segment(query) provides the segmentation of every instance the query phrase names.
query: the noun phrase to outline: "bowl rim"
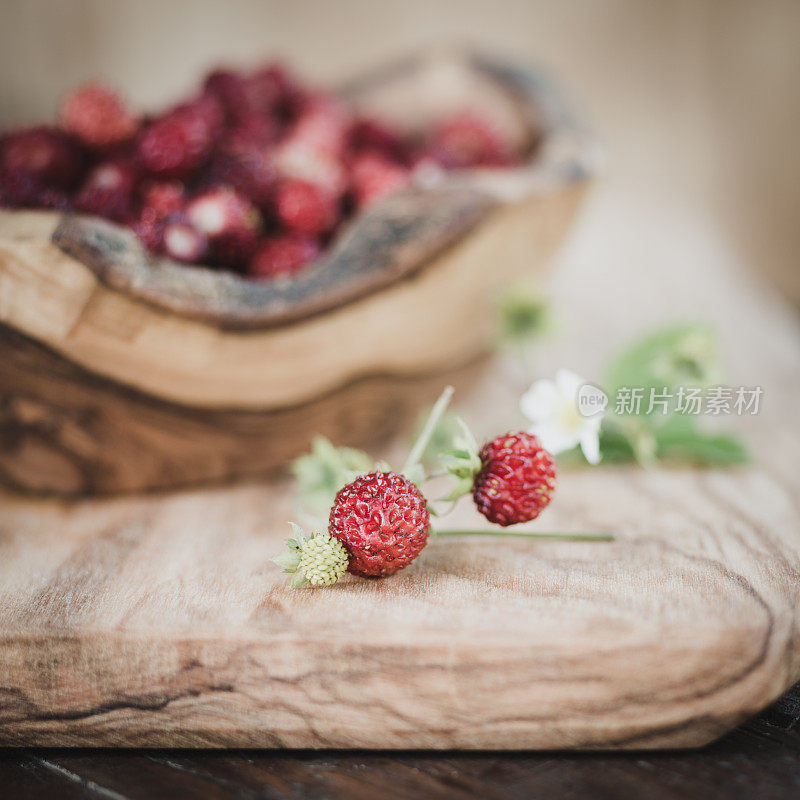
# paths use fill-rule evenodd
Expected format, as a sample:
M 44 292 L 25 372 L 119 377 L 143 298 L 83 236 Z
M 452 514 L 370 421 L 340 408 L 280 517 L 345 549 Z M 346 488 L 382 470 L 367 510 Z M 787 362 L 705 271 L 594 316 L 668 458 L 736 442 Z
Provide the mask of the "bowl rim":
M 148 254 L 132 232 L 106 220 L 74 214 L 63 215 L 52 233 L 52 244 L 87 267 L 108 287 L 171 313 L 228 330 L 261 330 L 286 326 L 337 309 L 382 290 L 418 272 L 477 225 L 497 206 L 518 202 L 590 180 L 598 172 L 601 156 L 596 140 L 543 67 L 532 67 L 469 51 L 431 51 L 396 61 L 344 84 L 343 93 L 352 97 L 404 72 L 423 69 L 431 58 L 449 58 L 488 78 L 516 98 L 521 112 L 537 122 L 542 137 L 530 158 L 518 167 L 500 169 L 480 168 L 447 173 L 433 185 L 414 185 L 383 200 L 348 221 L 321 258 L 303 272 L 290 278 L 257 282 L 232 272 L 201 265 L 183 264 Z

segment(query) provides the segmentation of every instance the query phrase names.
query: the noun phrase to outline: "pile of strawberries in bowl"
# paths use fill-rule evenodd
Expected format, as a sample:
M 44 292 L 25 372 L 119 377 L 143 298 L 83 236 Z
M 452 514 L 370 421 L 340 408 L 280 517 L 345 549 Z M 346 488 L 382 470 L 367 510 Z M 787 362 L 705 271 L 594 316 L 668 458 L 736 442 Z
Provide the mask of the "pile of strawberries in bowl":
M 316 259 L 346 219 L 431 171 L 512 166 L 520 157 L 490 121 L 466 111 L 444 120 L 422 135 L 404 135 L 384 122 L 355 114 L 342 97 L 308 89 L 279 64 L 271 64 L 251 72 L 217 70 L 206 76 L 198 95 L 155 116 L 137 115 L 116 92 L 95 82 L 76 89 L 62 102 L 58 126 L 40 126 L 0 134 L 0 207 L 57 209 L 100 216 L 131 228 L 149 251 L 186 263 L 199 263 L 235 271 L 256 279 L 270 279 L 293 274 Z

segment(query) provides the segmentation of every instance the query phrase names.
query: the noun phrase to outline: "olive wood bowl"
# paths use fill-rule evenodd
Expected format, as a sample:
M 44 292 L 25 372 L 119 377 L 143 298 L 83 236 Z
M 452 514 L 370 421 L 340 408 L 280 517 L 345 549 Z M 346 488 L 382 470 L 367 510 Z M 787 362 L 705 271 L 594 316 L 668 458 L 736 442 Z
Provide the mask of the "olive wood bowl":
M 596 145 L 542 73 L 473 54 L 447 52 L 417 56 L 372 73 L 343 87 L 353 106 L 387 118 L 410 130 L 421 129 L 465 106 L 493 118 L 529 157 L 519 168 L 457 171 L 391 196 L 351 219 L 319 261 L 295 278 L 258 283 L 214 268 L 182 265 L 148 255 L 128 230 L 95 218 L 36 211 L 1 211 L 0 221 L 0 482 L 15 489 L 74 495 L 169 488 L 269 473 L 305 449 L 316 432 L 342 443 L 363 445 L 393 432 L 438 392 L 445 380 L 465 380 L 474 370 L 469 367 L 491 347 L 496 295 L 508 283 L 540 272 L 568 229 L 595 169 Z

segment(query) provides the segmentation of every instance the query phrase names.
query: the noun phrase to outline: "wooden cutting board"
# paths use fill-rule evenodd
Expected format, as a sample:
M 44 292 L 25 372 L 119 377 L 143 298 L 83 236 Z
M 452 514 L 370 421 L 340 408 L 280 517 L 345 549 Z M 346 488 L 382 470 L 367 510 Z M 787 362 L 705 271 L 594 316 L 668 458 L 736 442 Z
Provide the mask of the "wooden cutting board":
M 670 260 L 669 235 L 645 272 L 634 250 L 596 249 L 608 230 L 601 214 L 565 260 L 553 287 L 565 334 L 540 354 L 538 368 L 545 375 L 561 365 L 595 376 L 602 357 L 644 325 L 697 312 L 715 319 L 723 333 L 731 383 L 764 386 L 763 408 L 759 416 L 726 420 L 747 438 L 756 457 L 753 466 L 732 470 L 593 468 L 562 471 L 556 499 L 534 529 L 615 531 L 614 543 L 545 543 L 481 538 L 433 540 L 413 566 L 384 581 L 349 578 L 329 590 L 294 590 L 270 559 L 279 549 L 292 513 L 289 482 L 74 503 L 3 495 L 0 522 L 0 745 L 439 748 L 644 748 L 697 746 L 716 738 L 771 701 L 800 677 L 800 447 L 798 432 L 800 361 L 796 320 L 780 302 L 737 273 L 730 260 L 706 242 Z M 514 405 L 521 383 L 512 363 L 498 357 L 479 388 L 457 396 L 461 410 L 483 434 L 520 423 Z M 455 512 L 451 525 L 476 527 L 476 514 L 466 503 Z M 622 312 L 595 305 L 612 283 Z

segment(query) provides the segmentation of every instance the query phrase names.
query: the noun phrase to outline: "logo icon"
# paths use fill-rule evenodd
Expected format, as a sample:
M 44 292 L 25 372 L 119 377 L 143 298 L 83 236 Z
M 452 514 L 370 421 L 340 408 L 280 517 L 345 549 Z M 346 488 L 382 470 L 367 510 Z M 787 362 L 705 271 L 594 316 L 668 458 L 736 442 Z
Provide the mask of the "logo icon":
M 584 417 L 590 418 L 602 414 L 608 406 L 608 397 L 604 391 L 599 387 L 591 383 L 585 383 L 579 387 L 577 395 L 577 405 L 579 413 Z

